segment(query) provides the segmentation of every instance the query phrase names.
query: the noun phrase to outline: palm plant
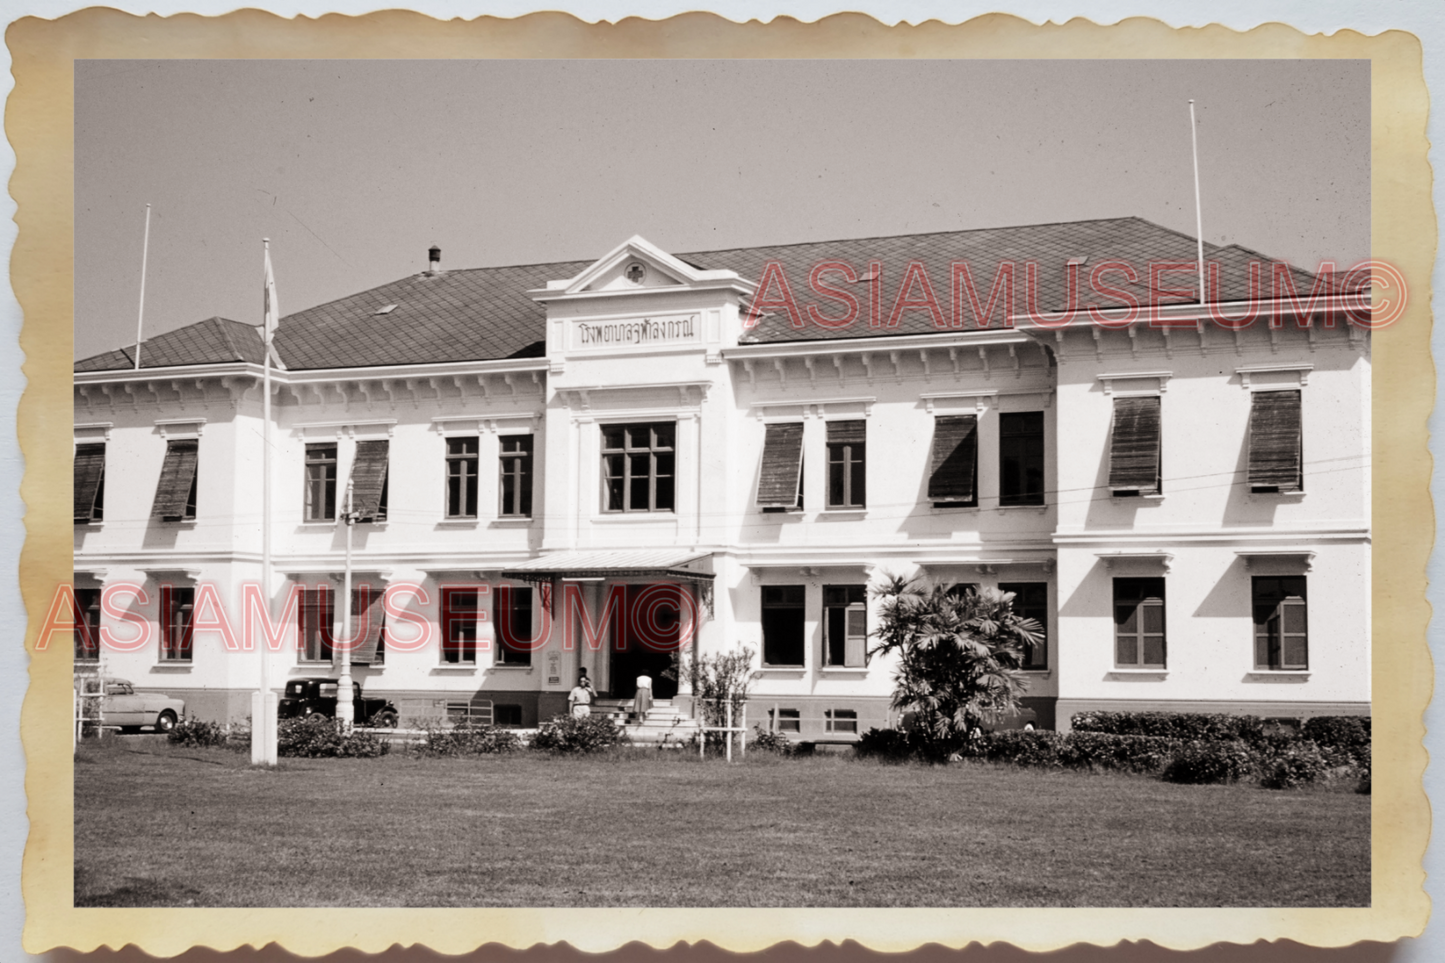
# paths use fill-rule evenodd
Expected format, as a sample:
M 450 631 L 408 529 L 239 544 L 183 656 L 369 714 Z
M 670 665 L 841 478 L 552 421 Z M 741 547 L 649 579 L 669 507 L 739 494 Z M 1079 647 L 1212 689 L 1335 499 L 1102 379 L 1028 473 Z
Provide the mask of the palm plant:
M 878 629 L 872 634 L 878 643 L 869 654 L 897 654 L 893 709 L 915 714 L 914 732 L 942 751 L 961 744 L 977 726 L 1017 712 L 1025 686 L 1020 670 L 1026 649 L 1043 643 L 1043 629 L 1036 620 L 1022 618 L 1012 612 L 1013 593 L 991 588 L 957 593 L 917 578 L 894 577 L 872 590 L 878 601 Z

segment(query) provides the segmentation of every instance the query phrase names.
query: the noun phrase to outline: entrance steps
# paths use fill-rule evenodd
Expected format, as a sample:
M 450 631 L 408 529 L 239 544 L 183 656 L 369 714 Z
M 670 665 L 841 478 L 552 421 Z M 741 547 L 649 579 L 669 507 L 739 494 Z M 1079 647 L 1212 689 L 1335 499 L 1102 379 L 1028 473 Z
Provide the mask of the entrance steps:
M 601 698 L 594 701 L 592 713 L 611 715 L 616 723 L 628 734 L 634 744 L 658 745 L 668 743 L 685 743 L 699 731 L 698 723 L 682 714 L 671 699 L 656 699 L 641 721 L 631 717 L 633 701 Z

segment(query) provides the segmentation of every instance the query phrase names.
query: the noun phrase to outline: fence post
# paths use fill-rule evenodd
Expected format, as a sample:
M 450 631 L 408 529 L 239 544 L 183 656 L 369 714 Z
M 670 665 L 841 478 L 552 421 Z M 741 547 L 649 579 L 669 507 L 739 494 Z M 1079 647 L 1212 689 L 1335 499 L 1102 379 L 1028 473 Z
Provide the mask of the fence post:
M 746 722 L 746 709 L 747 705 L 745 701 L 741 708 L 742 717 L 740 723 L 741 734 L 740 743 L 740 759 L 745 758 L 746 748 L 747 727 Z
M 700 723 L 699 732 L 699 752 L 700 760 L 705 758 L 705 750 L 707 726 L 706 710 L 703 709 L 699 718 Z M 697 698 L 694 703 L 695 706 L 700 705 L 702 700 Z
M 732 721 L 732 711 L 731 698 L 728 698 L 725 703 L 726 748 L 726 759 L 730 764 L 732 760 L 732 746 L 733 742 Z

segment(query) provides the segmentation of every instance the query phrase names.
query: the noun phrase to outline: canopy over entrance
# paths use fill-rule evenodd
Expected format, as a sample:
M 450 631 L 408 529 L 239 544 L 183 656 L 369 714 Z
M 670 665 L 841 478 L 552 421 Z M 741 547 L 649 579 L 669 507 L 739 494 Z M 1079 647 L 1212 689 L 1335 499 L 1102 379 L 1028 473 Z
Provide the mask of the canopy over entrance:
M 550 587 L 554 580 L 585 579 L 589 580 L 606 579 L 611 580 L 646 579 L 692 583 L 700 600 L 711 618 L 714 574 L 683 567 L 689 564 L 711 556 L 710 552 L 680 549 L 625 549 L 621 550 L 566 551 L 549 553 L 534 559 L 514 565 L 502 572 L 502 577 L 542 585 L 546 604 L 551 605 Z

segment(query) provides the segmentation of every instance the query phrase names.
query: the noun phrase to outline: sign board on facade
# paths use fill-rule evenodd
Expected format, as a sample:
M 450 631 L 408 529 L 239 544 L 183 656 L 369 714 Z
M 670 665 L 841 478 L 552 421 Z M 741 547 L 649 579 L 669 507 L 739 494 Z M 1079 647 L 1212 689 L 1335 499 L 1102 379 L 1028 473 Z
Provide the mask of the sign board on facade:
M 601 351 L 701 343 L 700 317 L 696 314 L 674 316 L 580 321 L 573 324 L 570 348 L 577 351 Z

